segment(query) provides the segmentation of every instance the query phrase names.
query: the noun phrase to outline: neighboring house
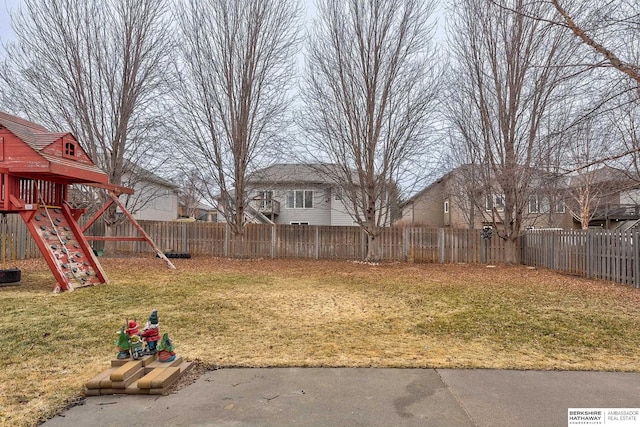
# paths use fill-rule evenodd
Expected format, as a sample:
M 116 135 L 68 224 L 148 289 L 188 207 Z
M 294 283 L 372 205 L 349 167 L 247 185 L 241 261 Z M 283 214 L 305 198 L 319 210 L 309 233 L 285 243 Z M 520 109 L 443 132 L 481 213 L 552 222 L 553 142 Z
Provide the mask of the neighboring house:
M 573 213 L 576 224 L 579 228 L 583 222 L 587 223 L 589 228 L 599 228 L 619 230 L 627 230 L 633 228 L 640 228 L 640 183 L 630 178 L 629 174 L 619 169 L 606 166 L 598 169 L 582 173 L 578 173 L 571 177 L 571 184 L 567 193 L 567 204 Z
M 131 175 L 127 174 L 123 177 L 123 184 L 134 189 L 135 193 L 131 197 L 135 198 L 132 215 L 137 220 L 168 221 L 172 221 L 178 219 L 178 186 L 164 179 L 149 171 L 139 167 L 133 166 Z
M 498 193 L 488 194 L 480 188 L 474 186 L 480 179 L 473 177 L 473 169 L 466 165 L 457 168 L 448 173 L 413 196 L 402 204 L 402 216 L 396 225 L 417 225 L 434 227 L 469 228 L 479 228 L 493 224 L 491 213 L 494 208 L 498 216 L 504 208 L 504 196 Z M 562 195 L 557 189 L 538 186 L 536 193 L 530 195 L 526 210 L 523 215 L 523 228 L 545 228 L 549 227 L 568 228 L 573 228 L 572 216 L 566 210 Z
M 353 218 L 349 213 L 343 202 L 342 189 L 333 183 L 321 173 L 322 168 L 332 166 L 317 164 L 278 164 L 257 171 L 248 178 L 247 183 L 249 201 L 248 218 L 254 222 L 282 224 L 347 226 L 356 225 Z
M 179 203 L 178 208 L 178 215 L 179 219 L 185 219 L 189 218 L 196 221 L 211 222 L 217 222 L 217 209 L 208 206 L 201 203 L 199 203 L 192 209 L 188 209 L 183 203 Z

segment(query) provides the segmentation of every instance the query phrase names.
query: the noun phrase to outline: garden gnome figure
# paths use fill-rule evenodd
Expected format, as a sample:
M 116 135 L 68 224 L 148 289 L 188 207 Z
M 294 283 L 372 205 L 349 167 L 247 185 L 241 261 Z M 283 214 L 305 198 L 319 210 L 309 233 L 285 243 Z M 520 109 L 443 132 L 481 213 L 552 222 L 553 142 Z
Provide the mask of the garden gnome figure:
M 148 354 L 155 354 L 157 350 L 157 343 L 160 339 L 159 330 L 159 323 L 158 319 L 157 310 L 153 310 L 143 330 L 141 335 L 144 340 L 147 344 Z
M 130 339 L 130 347 L 131 355 L 134 360 L 137 360 L 141 358 L 144 354 L 144 349 L 143 342 L 139 335 L 133 335 Z
M 139 335 L 139 326 L 136 320 L 135 319 L 133 320 L 128 320 L 127 323 L 127 327 L 125 331 L 129 337 L 131 337 L 135 335 Z
M 171 362 L 175 360 L 176 356 L 174 350 L 174 346 L 169 337 L 168 333 L 164 333 L 161 341 L 157 348 L 158 350 L 158 360 L 161 362 Z
M 125 332 L 125 328 L 123 325 L 115 343 L 119 351 L 118 356 L 117 354 L 117 359 L 125 359 L 130 357 L 130 347 L 129 338 Z

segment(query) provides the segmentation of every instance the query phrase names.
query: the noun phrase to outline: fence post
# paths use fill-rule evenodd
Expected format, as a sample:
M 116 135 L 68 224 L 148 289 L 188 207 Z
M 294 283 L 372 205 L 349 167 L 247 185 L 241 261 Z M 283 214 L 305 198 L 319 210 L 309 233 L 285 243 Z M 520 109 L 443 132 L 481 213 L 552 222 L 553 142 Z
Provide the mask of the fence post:
M 409 234 L 408 229 L 407 227 L 403 227 L 403 252 L 404 262 L 408 261 L 409 255 Z
M 586 273 L 587 278 L 592 278 L 591 271 L 591 264 L 593 257 L 591 256 L 591 252 L 593 249 L 592 238 L 592 234 L 591 230 L 587 230 L 586 237 L 586 249 L 584 255 L 584 262 Z
M 229 224 L 227 223 L 225 223 L 225 227 L 224 246 L 224 255 L 225 257 L 229 257 Z
M 632 243 L 633 270 L 634 281 L 634 285 L 636 288 L 640 288 L 640 251 L 638 246 L 640 242 L 639 242 L 638 238 L 640 237 L 640 233 L 636 231 L 633 232 Z
M 183 242 L 182 244 L 183 250 L 181 251 L 185 252 L 189 252 L 190 251 L 189 244 L 190 239 L 188 238 L 189 228 L 188 228 L 186 223 L 182 223 L 182 238 Z
M 271 258 L 274 259 L 275 257 L 276 234 L 276 224 L 272 224 L 271 227 L 271 246 L 270 250 L 271 254 Z
M 319 260 L 320 250 L 319 226 L 317 226 L 316 224 L 315 229 L 315 258 Z
M 445 235 L 444 230 L 445 229 L 441 228 L 438 231 L 438 237 L 439 259 L 439 263 L 444 263 L 445 249 Z

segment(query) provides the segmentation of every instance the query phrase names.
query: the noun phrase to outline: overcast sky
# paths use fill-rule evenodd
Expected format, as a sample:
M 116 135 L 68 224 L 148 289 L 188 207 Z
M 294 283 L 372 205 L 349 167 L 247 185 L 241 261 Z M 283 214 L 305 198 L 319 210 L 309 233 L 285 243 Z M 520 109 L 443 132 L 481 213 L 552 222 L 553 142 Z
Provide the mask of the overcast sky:
M 4 42 L 5 40 L 13 37 L 13 33 L 11 28 L 9 11 L 15 8 L 19 4 L 20 0 L 0 0 L 0 39 Z

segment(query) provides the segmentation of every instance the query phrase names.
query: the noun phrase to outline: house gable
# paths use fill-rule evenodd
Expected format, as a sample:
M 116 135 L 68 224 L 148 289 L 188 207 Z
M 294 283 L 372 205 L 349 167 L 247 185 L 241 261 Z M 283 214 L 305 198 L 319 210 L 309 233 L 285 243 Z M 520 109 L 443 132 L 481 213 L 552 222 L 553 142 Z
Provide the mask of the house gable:
M 0 111 L 0 166 L 6 171 L 16 174 L 28 174 L 34 178 L 45 179 L 56 179 L 71 183 L 85 183 L 108 184 L 108 176 L 96 166 L 72 134 L 52 132 L 39 125 Z
M 43 148 L 41 152 L 57 158 L 63 158 L 75 161 L 87 165 L 92 165 L 94 164 L 86 152 L 71 133 L 64 134 L 51 134 L 56 136 L 55 140 Z

